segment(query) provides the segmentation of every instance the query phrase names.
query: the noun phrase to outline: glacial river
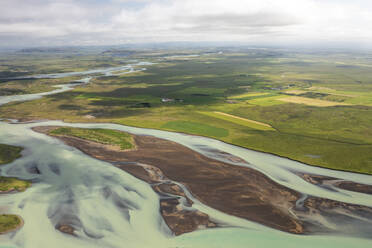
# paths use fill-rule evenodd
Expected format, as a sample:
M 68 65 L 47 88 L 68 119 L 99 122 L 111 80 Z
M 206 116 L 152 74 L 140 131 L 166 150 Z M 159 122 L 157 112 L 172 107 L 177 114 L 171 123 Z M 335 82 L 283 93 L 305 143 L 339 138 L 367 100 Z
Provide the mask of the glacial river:
M 205 248 L 308 247 L 327 248 L 331 247 L 344 248 L 372 247 L 372 220 L 364 220 L 371 225 L 362 227 L 354 226 L 353 228 L 366 230 L 364 237 L 325 234 L 321 235 L 294 235 L 272 229 L 253 222 L 225 214 L 206 206 L 194 199 L 195 203 L 193 207 L 208 214 L 212 219 L 228 227 L 202 230 L 174 237 L 171 233 L 159 212 L 159 197 L 152 189 L 150 185 L 107 163 L 93 158 L 72 147 L 66 145 L 57 139 L 31 130 L 34 126 L 66 126 L 90 128 L 106 128 L 124 131 L 138 135 L 150 135 L 179 143 L 209 157 L 223 161 L 225 159 L 213 151 L 223 151 L 244 159 L 249 163 L 236 163 L 236 166 L 248 166 L 262 172 L 276 182 L 303 194 L 372 207 L 372 195 L 353 192 L 331 187 L 327 188 L 308 183 L 296 174 L 300 172 L 327 176 L 372 185 L 372 176 L 331 170 L 310 166 L 287 159 L 238 147 L 208 138 L 150 129 L 137 128 L 114 124 L 94 123 L 86 124 L 72 123 L 64 123 L 60 121 L 46 121 L 35 123 L 11 123 L 3 121 L 0 124 L 0 143 L 24 147 L 22 157 L 9 164 L 0 167 L 2 176 L 10 176 L 33 181 L 32 187 L 21 193 L 0 195 L 0 211 L 21 215 L 25 222 L 24 226 L 16 232 L 0 236 L 0 248 L 20 247 L 39 248 L 61 247 L 78 248 L 112 247 L 157 248 Z M 75 237 L 64 234 L 55 229 L 56 224 L 65 219 L 69 219 L 75 226 L 80 227 Z M 9 102 L 31 100 L 62 91 L 45 93 L 35 94 L 28 99 L 21 95 L 9 97 L 0 97 L 0 105 Z M 323 223 L 341 231 L 344 227 L 336 223 Z M 80 74 L 86 76 L 107 72 L 94 70 L 94 73 Z M 68 85 L 63 91 L 69 90 L 74 86 Z M 89 83 L 88 79 L 80 83 Z

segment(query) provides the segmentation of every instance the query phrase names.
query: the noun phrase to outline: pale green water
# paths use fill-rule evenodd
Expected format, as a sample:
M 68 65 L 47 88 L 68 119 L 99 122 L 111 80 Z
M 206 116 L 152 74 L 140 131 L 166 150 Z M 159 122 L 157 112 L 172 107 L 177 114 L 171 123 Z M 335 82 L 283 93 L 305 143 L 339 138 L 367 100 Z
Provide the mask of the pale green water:
M 194 207 L 209 214 L 212 218 L 222 223 L 242 228 L 224 228 L 200 231 L 173 238 L 159 213 L 159 199 L 149 185 L 139 180 L 107 163 L 92 158 L 73 148 L 67 146 L 55 139 L 32 131 L 31 127 L 41 125 L 64 125 L 92 128 L 110 128 L 128 131 L 137 134 L 142 133 L 170 139 L 199 150 L 201 144 L 204 150 L 211 139 L 202 138 L 155 130 L 134 128 L 111 124 L 68 124 L 56 121 L 49 122 L 22 124 L 12 124 L 0 122 L 0 143 L 25 146 L 23 157 L 1 168 L 1 175 L 14 176 L 35 181 L 32 188 L 22 193 L 0 196 L 0 206 L 6 206 L 9 212 L 21 215 L 25 221 L 25 226 L 14 235 L 6 235 L 0 239 L 0 243 L 19 245 L 15 247 L 121 247 L 125 243 L 127 247 L 198 247 L 202 248 L 217 247 L 267 247 L 271 245 L 279 247 L 313 247 L 371 247 L 372 240 L 367 239 L 337 236 L 301 236 L 288 234 L 259 225 L 249 221 L 227 215 L 210 208 L 196 201 Z M 219 142 L 212 142 L 208 148 L 237 148 L 236 153 L 251 161 L 265 162 L 271 173 L 266 173 L 275 178 L 279 175 L 288 179 L 287 184 L 295 188 L 298 181 L 296 175 L 290 172 L 284 173 L 285 169 L 277 164 L 296 162 L 285 159 L 254 152 Z M 349 193 L 349 195 L 330 191 L 330 198 L 341 198 L 351 202 L 371 204 L 371 195 Z M 77 237 L 70 237 L 55 230 L 54 226 L 64 219 L 69 219 L 77 230 Z M 342 176 L 350 175 L 361 181 L 369 180 L 370 176 L 328 171 Z M 316 189 L 312 195 L 325 194 L 321 189 Z M 320 169 L 303 165 L 305 169 L 314 170 Z M 41 174 L 35 174 L 35 167 Z
M 0 206 L 4 206 L 3 211 L 21 215 L 25 221 L 25 226 L 16 233 L 0 236 L 0 248 L 19 247 L 41 248 L 60 247 L 130 247 L 199 248 L 298 247 L 349 247 L 372 247 L 372 220 L 363 219 L 364 226 L 360 226 L 358 222 L 341 225 L 335 220 L 327 225 L 343 235 L 302 236 L 289 234 L 268 228 L 252 222 L 224 214 L 200 203 L 196 199 L 193 207 L 210 215 L 215 221 L 239 228 L 223 228 L 202 230 L 174 238 L 159 213 L 159 199 L 148 184 L 109 164 L 92 158 L 72 148 L 53 138 L 32 131 L 30 127 L 42 125 L 58 125 L 91 128 L 107 128 L 125 131 L 135 134 L 151 135 L 177 142 L 207 156 L 217 159 L 224 160 L 215 150 L 223 151 L 245 159 L 249 164 L 237 164 L 237 166 L 249 166 L 262 172 L 275 181 L 305 194 L 368 206 L 372 206 L 372 196 L 333 188 L 334 191 L 305 182 L 293 172 L 296 171 L 334 177 L 372 185 L 372 176 L 328 170 L 309 166 L 286 159 L 241 148 L 211 139 L 162 131 L 129 127 L 112 124 L 70 124 L 57 121 L 25 124 L 11 124 L 0 121 L 0 143 L 25 146 L 22 158 L 0 168 L 1 175 L 10 176 L 33 180 L 33 186 L 25 192 L 0 196 Z M 64 219 L 76 228 L 77 237 L 72 237 L 56 231 L 55 226 Z M 15 98 L 0 97 L 0 105 L 11 101 L 36 99 L 16 95 Z M 365 238 L 357 238 L 360 232 Z M 42 97 L 42 93 L 35 97 Z

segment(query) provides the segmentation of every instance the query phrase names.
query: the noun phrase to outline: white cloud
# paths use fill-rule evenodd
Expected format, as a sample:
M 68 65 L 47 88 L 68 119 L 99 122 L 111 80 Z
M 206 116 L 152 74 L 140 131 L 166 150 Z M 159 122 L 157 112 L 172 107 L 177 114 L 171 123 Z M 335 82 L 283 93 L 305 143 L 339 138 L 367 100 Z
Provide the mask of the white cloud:
M 341 0 L 195 0 L 125 0 L 97 1 L 79 0 L 81 1 L 64 0 L 56 2 L 49 0 L 14 0 L 10 1 L 0 1 L 0 41 L 3 46 L 10 45 L 18 38 L 18 45 L 30 45 L 42 40 L 48 40 L 49 44 L 54 45 L 86 43 L 93 44 L 113 44 L 128 40 L 144 42 L 149 41 L 166 41 L 185 40 L 198 41 L 231 40 L 255 42 L 320 42 L 325 41 L 366 42 L 372 39 L 372 7 L 368 0 L 345 1 Z

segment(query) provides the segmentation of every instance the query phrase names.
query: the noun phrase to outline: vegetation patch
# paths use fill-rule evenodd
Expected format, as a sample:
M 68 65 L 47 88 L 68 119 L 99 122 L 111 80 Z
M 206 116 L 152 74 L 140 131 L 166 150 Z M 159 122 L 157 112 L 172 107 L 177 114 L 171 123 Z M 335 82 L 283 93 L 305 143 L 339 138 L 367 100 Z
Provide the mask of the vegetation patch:
M 171 121 L 162 126 L 162 128 L 168 129 L 174 131 L 201 135 L 215 137 L 224 137 L 228 136 L 229 132 L 226 129 L 213 126 L 201 123 L 186 121 Z
M 124 150 L 131 149 L 135 148 L 135 143 L 133 138 L 130 134 L 120 131 L 113 130 L 109 129 L 89 129 L 81 128 L 62 127 L 53 130 L 48 134 L 59 136 L 70 136 L 79 138 L 107 145 L 111 145 L 120 147 L 120 149 Z
M 294 89 L 292 90 L 290 90 L 284 91 L 284 93 L 292 95 L 299 95 L 307 93 L 308 92 L 304 90 Z
M 21 155 L 22 148 L 20 147 L 12 146 L 10 145 L 0 144 L 0 164 L 6 164 L 11 162 L 16 159 L 20 157 Z
M 1 214 L 0 217 L 0 234 L 6 233 L 8 232 L 16 229 L 22 225 L 22 220 L 17 215 Z
M 248 119 L 233 115 L 221 112 L 215 111 L 213 112 L 199 112 L 206 115 L 224 120 L 240 125 L 252 128 L 254 129 L 263 130 L 263 131 L 268 130 L 275 131 L 275 129 L 273 128 L 268 124 Z
M 109 122 L 127 125 L 175 131 L 207 136 L 244 147 L 288 157 L 310 164 L 331 168 L 372 174 L 372 92 L 372 72 L 370 66 L 360 66 L 370 64 L 371 54 L 358 55 L 351 59 L 340 53 L 290 53 L 282 51 L 251 50 L 226 51 L 222 54 L 196 57 L 191 60 L 180 59 L 169 62 L 156 59 L 163 57 L 159 53 L 151 51 L 139 54 L 133 53 L 131 59 L 157 60 L 157 64 L 147 67 L 146 71 L 112 77 L 97 77 L 88 84 L 70 91 L 32 101 L 13 103 L 0 106 L 0 118 L 58 119 L 67 122 Z M 114 66 L 121 65 L 123 58 L 109 55 L 82 55 L 69 57 L 52 54 L 47 57 L 38 55 L 3 58 L 2 67 L 4 71 L 14 71 L 16 76 L 23 75 L 22 71 L 28 71 L 27 74 L 50 73 L 66 71 L 79 71 L 96 68 L 101 65 Z M 70 82 L 82 77 L 61 79 L 10 81 L 1 88 L 7 94 L 36 91 L 38 87 L 58 84 Z M 215 112 L 228 113 L 234 116 L 275 126 L 276 131 L 263 130 L 264 126 Z M 307 104 L 297 101 L 293 105 L 280 99 L 296 96 L 304 98 L 312 104 Z M 341 62 L 347 65 L 358 65 L 358 68 L 350 67 L 335 67 L 336 62 Z M 319 101 L 331 103 L 330 107 L 320 107 L 313 104 Z M 163 103 L 162 98 L 176 99 L 172 102 Z M 318 156 L 307 156 L 314 153 Z
M 265 106 L 269 106 L 282 104 L 284 102 L 278 101 L 284 96 L 270 96 L 268 97 L 261 97 L 255 98 L 251 100 L 248 100 L 247 102 L 254 105 Z
M 224 93 L 226 89 L 213 88 L 195 87 L 190 87 L 185 89 L 184 89 L 179 92 L 179 93 L 186 94 L 195 95 L 208 96 L 212 94 L 216 95 Z
M 261 92 L 248 92 L 250 93 L 246 93 L 242 94 L 229 97 L 229 98 L 234 99 L 242 99 L 254 97 L 261 96 L 265 96 L 269 94 L 270 93 L 265 92 L 267 93 Z
M 350 105 L 352 104 L 337 102 L 335 102 L 323 100 L 313 98 L 309 98 L 296 96 L 293 96 L 289 97 L 281 98 L 278 100 L 291 103 L 303 104 L 311 106 L 324 107 L 336 106 L 345 105 Z
M 21 180 L 14 178 L 4 177 L 0 177 L 0 192 L 7 192 L 16 191 L 20 192 L 24 191 L 29 187 L 31 186 L 31 183 L 27 181 Z
M 7 192 L 16 191 L 20 192 L 25 190 L 32 185 L 30 182 L 17 179 L 16 178 L 0 177 L 0 193 Z M 16 229 L 21 226 L 23 222 L 21 218 L 15 215 L 2 214 L 0 217 L 0 235 Z M 20 157 L 22 149 L 21 147 L 12 146 L 3 144 L 0 144 L 0 165 L 9 163 L 16 159 Z

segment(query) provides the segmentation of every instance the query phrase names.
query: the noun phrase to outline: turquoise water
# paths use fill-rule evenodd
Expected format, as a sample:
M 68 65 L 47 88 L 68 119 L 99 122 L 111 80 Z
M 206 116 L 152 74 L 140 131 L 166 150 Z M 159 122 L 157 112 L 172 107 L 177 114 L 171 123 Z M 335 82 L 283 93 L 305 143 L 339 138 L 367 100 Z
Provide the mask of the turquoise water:
M 312 247 L 372 247 L 372 239 L 326 235 L 321 236 L 303 235 L 294 235 L 282 232 L 242 219 L 227 215 L 202 204 L 196 200 L 193 207 L 210 215 L 210 217 L 220 223 L 238 228 L 223 228 L 202 230 L 174 238 L 159 213 L 159 199 L 148 184 L 115 167 L 108 163 L 94 159 L 71 147 L 67 146 L 58 140 L 39 133 L 33 132 L 30 128 L 34 126 L 54 125 L 93 128 L 109 128 L 164 138 L 178 142 L 202 153 L 207 147 L 211 157 L 211 149 L 224 149 L 249 161 L 252 167 L 263 167 L 271 172 L 265 173 L 279 182 L 285 177 L 287 185 L 298 190 L 305 187 L 307 183 L 281 165 L 286 164 L 293 169 L 291 164 L 296 162 L 281 158 L 240 148 L 206 138 L 148 129 L 143 129 L 111 124 L 72 124 L 55 121 L 37 123 L 19 124 L 0 123 L 0 143 L 25 146 L 23 157 L 1 168 L 1 175 L 17 177 L 34 181 L 33 186 L 25 192 L 0 196 L 0 206 L 5 206 L 8 212 L 22 216 L 25 221 L 25 226 L 15 234 L 5 235 L 0 239 L 0 243 L 17 245 L 19 247 L 122 247 L 123 242 L 128 247 L 191 247 L 195 248 L 240 247 L 267 247 L 271 245 L 278 247 Z M 371 195 L 348 193 L 329 192 L 330 197 L 367 205 L 371 205 Z M 358 181 L 371 180 L 370 176 L 321 169 L 298 164 L 301 171 L 326 172 L 346 177 L 349 175 Z M 75 226 L 77 237 L 71 237 L 56 231 L 55 226 L 63 220 L 67 220 Z M 321 189 L 315 189 L 312 195 L 324 195 Z M 312 185 L 308 184 L 306 191 L 312 191 Z M 303 186 L 295 185 L 302 180 Z M 35 167 L 40 172 L 35 174 Z
M 339 247 L 372 247 L 372 238 L 371 234 L 372 220 L 365 219 L 366 226 L 359 227 L 357 222 L 347 227 L 336 222 L 323 223 L 340 235 L 294 235 L 275 230 L 250 221 L 227 215 L 205 205 L 194 199 L 194 208 L 206 213 L 218 223 L 223 223 L 226 227 L 199 231 L 174 237 L 159 213 L 159 198 L 148 184 L 115 167 L 108 163 L 94 159 L 54 138 L 32 131 L 31 127 L 52 125 L 91 128 L 107 128 L 125 131 L 139 135 L 150 135 L 179 143 L 209 157 L 225 161 L 224 157 L 219 156 L 219 151 L 223 151 L 244 159 L 248 163 L 235 163 L 236 166 L 247 166 L 260 171 L 278 183 L 304 194 L 372 207 L 372 196 L 340 189 L 330 186 L 332 190 L 308 183 L 298 176 L 296 172 L 311 173 L 372 185 L 372 176 L 331 170 L 308 166 L 304 164 L 272 155 L 257 152 L 227 144 L 213 139 L 170 132 L 111 124 L 72 124 L 59 121 L 47 121 L 38 123 L 16 124 L 0 122 L 0 143 L 25 147 L 21 158 L 0 168 L 2 176 L 12 176 L 33 181 L 33 186 L 25 192 L 15 194 L 1 195 L 0 200 L 1 211 L 17 214 L 23 217 L 25 224 L 22 229 L 14 233 L 0 236 L 0 247 L 25 247 L 29 248 L 58 247 L 82 248 L 89 247 L 125 247 L 142 248 L 146 247 L 187 248 L 293 247 L 315 247 L 320 248 Z M 35 94 L 31 97 L 20 96 L 0 97 L 0 104 L 15 101 L 33 100 L 37 97 L 60 92 L 52 92 Z M 56 231 L 55 226 L 64 222 L 76 227 L 76 238 Z M 348 227 L 357 230 L 366 229 L 365 238 L 357 237 Z M 314 220 L 323 221 L 317 216 L 313 216 Z

